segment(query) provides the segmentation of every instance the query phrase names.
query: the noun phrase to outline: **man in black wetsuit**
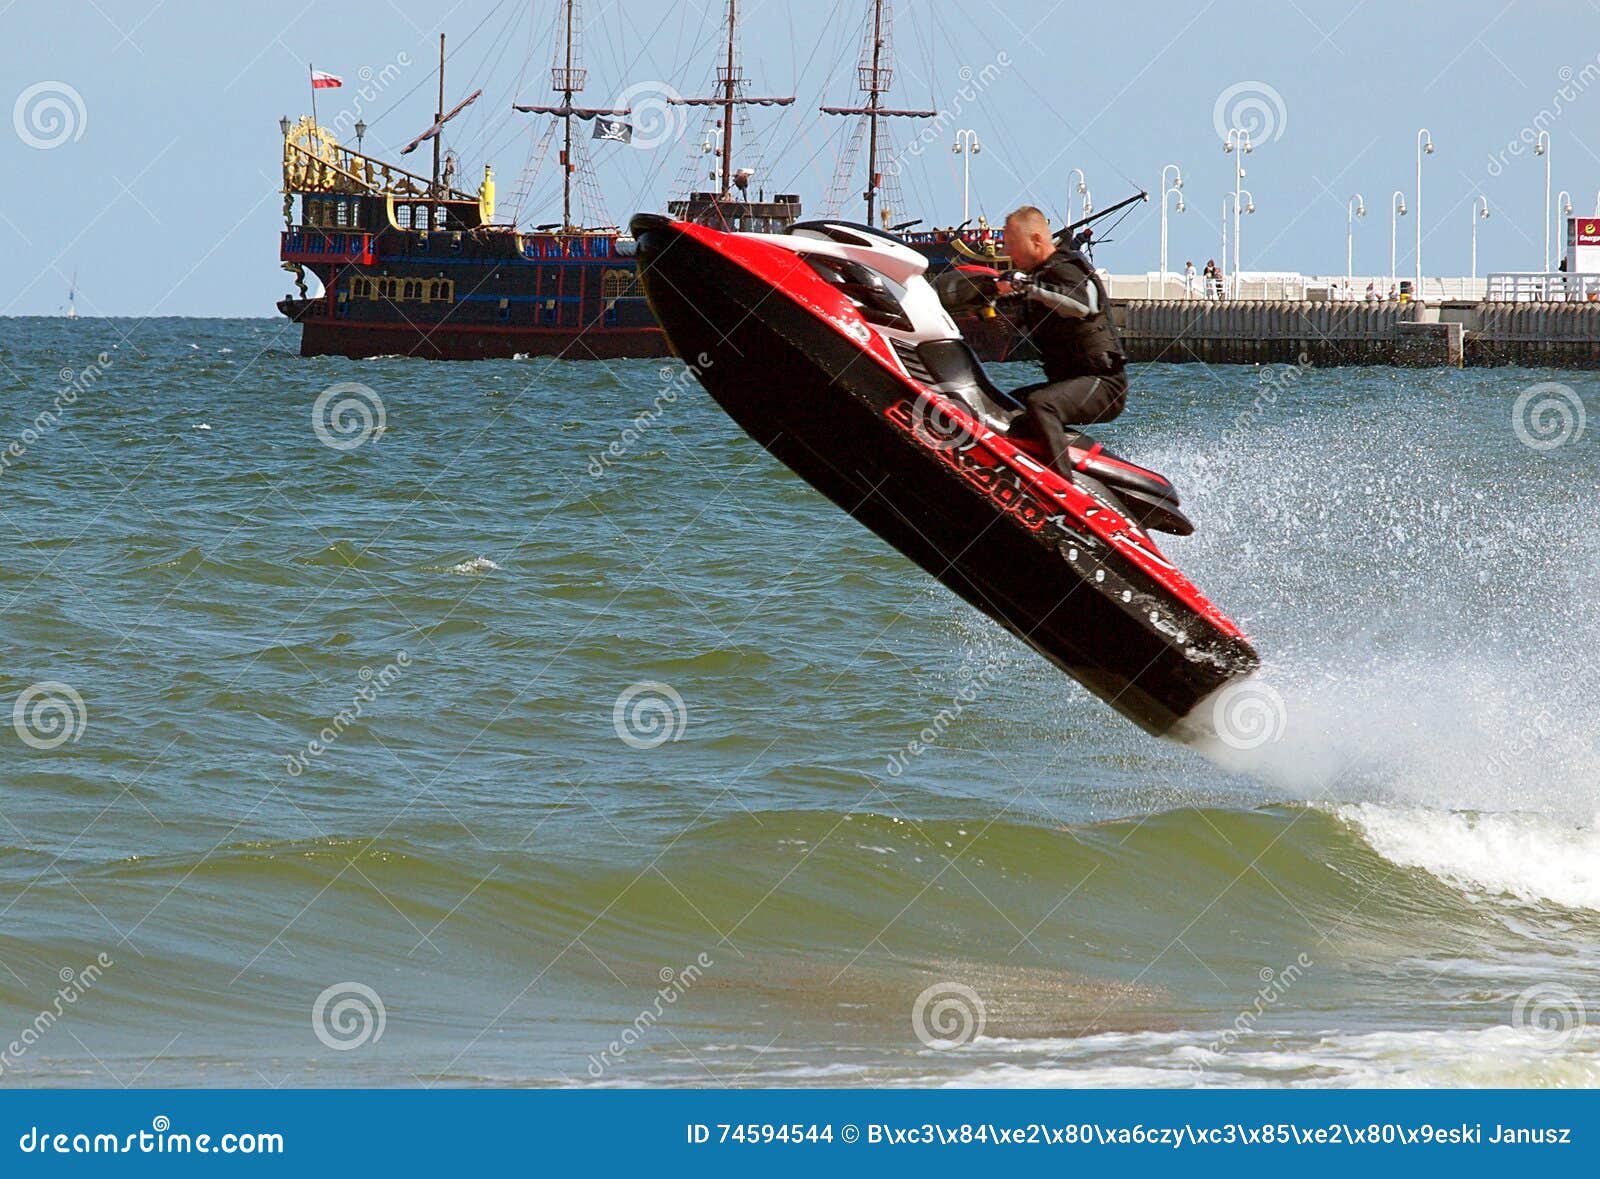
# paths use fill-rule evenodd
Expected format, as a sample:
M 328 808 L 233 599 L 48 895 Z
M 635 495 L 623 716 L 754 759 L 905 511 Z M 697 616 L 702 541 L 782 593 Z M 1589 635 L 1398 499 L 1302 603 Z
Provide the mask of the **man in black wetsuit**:
M 1005 249 L 1016 269 L 1004 277 L 998 288 L 1013 324 L 1037 347 L 1047 380 L 1015 390 L 1015 396 L 1024 403 L 1057 468 L 1067 474 L 1071 468 L 1064 426 L 1112 421 L 1123 411 L 1126 396 L 1125 357 L 1109 311 L 1109 297 L 1091 262 L 1071 245 L 1056 245 L 1042 211 L 1027 205 L 1008 215 L 1004 228 Z

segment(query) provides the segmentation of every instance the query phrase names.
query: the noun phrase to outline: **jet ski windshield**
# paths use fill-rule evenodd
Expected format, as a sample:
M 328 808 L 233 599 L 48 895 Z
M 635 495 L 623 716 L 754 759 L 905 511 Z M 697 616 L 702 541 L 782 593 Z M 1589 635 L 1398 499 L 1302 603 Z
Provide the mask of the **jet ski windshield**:
M 819 254 L 804 254 L 805 261 L 824 279 L 853 301 L 867 321 L 880 326 L 908 332 L 913 330 L 913 323 L 902 304 L 906 289 L 882 274 L 856 261 Z

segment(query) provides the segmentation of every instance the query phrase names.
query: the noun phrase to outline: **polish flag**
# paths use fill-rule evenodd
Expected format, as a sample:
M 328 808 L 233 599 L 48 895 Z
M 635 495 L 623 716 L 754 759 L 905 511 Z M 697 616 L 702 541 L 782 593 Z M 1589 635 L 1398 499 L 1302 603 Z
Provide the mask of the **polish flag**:
M 342 86 L 342 79 L 338 76 L 322 71 L 312 71 L 311 85 L 314 89 L 329 88 L 337 88 Z

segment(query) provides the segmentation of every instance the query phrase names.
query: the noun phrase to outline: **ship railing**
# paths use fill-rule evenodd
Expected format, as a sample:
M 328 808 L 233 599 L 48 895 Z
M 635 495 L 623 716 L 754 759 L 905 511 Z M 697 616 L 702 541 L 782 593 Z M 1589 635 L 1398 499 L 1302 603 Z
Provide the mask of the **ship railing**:
M 432 180 L 327 140 L 330 158 L 307 149 L 296 142 L 286 140 L 283 173 L 284 190 L 288 192 L 314 192 L 428 197 L 436 191 Z M 477 196 L 456 189 L 441 187 L 436 199 L 467 201 L 477 201 Z
M 345 232 L 308 229 L 291 229 L 280 233 L 280 255 L 283 261 L 336 261 L 370 266 L 375 263 L 374 235 L 363 232 Z

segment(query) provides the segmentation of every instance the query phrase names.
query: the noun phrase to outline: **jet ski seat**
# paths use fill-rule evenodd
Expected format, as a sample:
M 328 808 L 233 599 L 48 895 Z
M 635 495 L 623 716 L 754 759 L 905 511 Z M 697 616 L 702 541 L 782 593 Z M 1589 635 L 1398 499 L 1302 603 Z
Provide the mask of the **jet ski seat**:
M 977 393 L 1003 412 L 1021 412 L 1025 407 L 1016 398 L 993 384 L 973 350 L 964 340 L 938 340 L 922 342 L 916 349 L 921 364 L 940 391 L 950 393 L 975 406 L 983 403 L 969 394 Z

